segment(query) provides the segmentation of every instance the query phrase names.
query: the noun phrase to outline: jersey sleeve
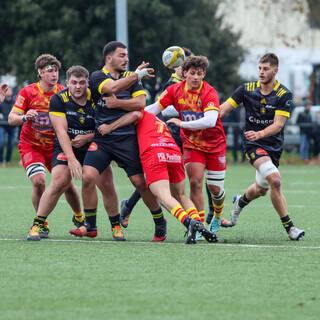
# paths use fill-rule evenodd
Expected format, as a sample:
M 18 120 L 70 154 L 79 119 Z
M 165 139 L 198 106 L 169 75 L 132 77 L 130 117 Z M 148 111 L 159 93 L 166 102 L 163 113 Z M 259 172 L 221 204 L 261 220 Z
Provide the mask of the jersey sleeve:
M 175 85 L 171 85 L 164 91 L 162 93 L 158 99 L 161 110 L 163 110 L 170 105 L 174 105 L 174 89 Z
M 210 90 L 206 96 L 202 106 L 203 108 L 203 112 L 214 110 L 218 111 L 219 114 L 220 112 L 219 100 L 218 95 L 215 90 Z
M 243 102 L 244 92 L 244 85 L 243 85 L 239 87 L 238 87 L 234 92 L 231 97 L 228 98 L 227 101 L 228 102 L 234 107 L 232 108 L 236 108 Z
M 283 94 L 279 100 L 278 106 L 277 107 L 275 111 L 275 115 L 279 115 L 284 116 L 288 118 L 290 118 L 291 113 L 291 109 L 292 111 L 294 107 L 293 97 L 291 92 L 285 92 L 287 93 Z
M 65 107 L 61 99 L 59 94 L 55 94 L 51 99 L 50 101 L 49 112 L 50 114 L 61 117 L 66 117 L 66 114 Z
M 27 89 L 25 88 L 23 88 L 18 94 L 15 101 L 13 108 L 14 109 L 24 114 L 28 111 L 28 96 Z
M 112 79 L 102 72 L 97 71 L 92 74 L 90 78 L 90 87 L 91 91 L 96 91 L 102 94 L 102 88 L 106 82 L 111 81 L 112 81 Z
M 132 98 L 136 97 L 140 95 L 145 95 L 145 96 L 147 95 L 145 90 L 144 89 L 141 81 L 140 80 L 136 82 L 132 85 L 131 90 L 131 94 Z

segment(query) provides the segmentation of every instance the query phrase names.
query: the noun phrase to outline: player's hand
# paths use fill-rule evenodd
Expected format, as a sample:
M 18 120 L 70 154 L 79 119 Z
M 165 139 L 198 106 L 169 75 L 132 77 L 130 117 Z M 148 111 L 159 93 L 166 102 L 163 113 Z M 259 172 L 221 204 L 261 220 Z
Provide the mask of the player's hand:
M 117 99 L 117 98 L 113 93 L 113 95 L 101 98 L 103 99 L 105 103 L 107 108 L 110 109 L 119 107 L 119 100 L 121 99 Z
M 138 80 L 140 80 L 144 78 L 152 78 L 156 76 L 152 73 L 154 73 L 154 69 L 152 68 L 148 68 L 149 64 L 149 63 L 143 61 L 137 68 L 135 71 L 135 72 L 138 76 Z
M 170 124 L 170 123 L 175 125 L 179 127 L 181 127 L 181 122 L 183 122 L 179 119 L 175 118 L 172 118 L 168 120 L 167 123 Z
M 75 138 L 71 140 L 71 145 L 76 148 L 79 148 L 83 146 L 87 143 L 88 143 L 88 139 L 87 139 L 86 135 L 78 135 L 74 137 Z
M 68 166 L 70 170 L 71 176 L 71 177 L 75 179 L 79 179 L 79 181 L 82 177 L 82 167 L 78 160 L 75 157 L 74 159 L 68 160 Z
M 102 136 L 110 133 L 111 131 L 112 133 L 111 125 L 105 124 L 103 124 L 98 127 L 98 131 Z
M 4 101 L 5 97 L 5 95 L 8 89 L 8 85 L 6 84 L 2 84 L 0 87 L 0 103 L 2 103 Z
M 255 141 L 261 139 L 261 135 L 259 131 L 254 131 L 250 130 L 252 131 L 246 131 L 244 134 L 247 140 L 251 141 Z
M 30 109 L 30 111 L 29 109 L 25 115 L 27 120 L 28 121 L 32 119 L 38 115 L 38 112 L 36 110 L 32 109 Z

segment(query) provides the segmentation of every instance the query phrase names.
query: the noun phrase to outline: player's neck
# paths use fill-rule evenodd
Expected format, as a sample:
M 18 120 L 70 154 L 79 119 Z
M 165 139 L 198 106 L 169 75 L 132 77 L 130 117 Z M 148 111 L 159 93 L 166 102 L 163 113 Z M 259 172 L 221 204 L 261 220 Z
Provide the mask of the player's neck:
M 87 102 L 87 96 L 83 96 L 79 98 L 76 98 L 72 95 L 71 95 L 74 102 L 79 105 L 81 106 L 85 106 Z
M 48 92 L 49 93 L 55 90 L 56 86 L 56 84 L 53 85 L 49 84 L 46 82 L 42 80 L 40 80 L 40 83 L 39 81 L 41 89 L 45 92 Z
M 114 79 L 118 79 L 120 75 L 120 72 L 114 69 L 111 65 L 107 64 L 106 63 L 105 67 L 109 72 Z
M 267 95 L 274 90 L 275 85 L 276 87 L 277 81 L 278 80 L 274 79 L 273 80 L 269 82 L 264 84 L 265 83 L 261 83 L 261 90 L 260 90 L 263 95 Z

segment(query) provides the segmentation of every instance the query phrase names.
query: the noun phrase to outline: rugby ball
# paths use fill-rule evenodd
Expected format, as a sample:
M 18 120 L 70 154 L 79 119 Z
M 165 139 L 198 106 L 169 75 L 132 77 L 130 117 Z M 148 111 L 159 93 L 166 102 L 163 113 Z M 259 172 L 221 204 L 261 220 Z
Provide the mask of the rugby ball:
M 183 64 L 185 56 L 184 50 L 181 47 L 177 46 L 171 46 L 164 51 L 162 57 L 162 61 L 165 67 L 170 68 L 175 68 L 180 66 Z

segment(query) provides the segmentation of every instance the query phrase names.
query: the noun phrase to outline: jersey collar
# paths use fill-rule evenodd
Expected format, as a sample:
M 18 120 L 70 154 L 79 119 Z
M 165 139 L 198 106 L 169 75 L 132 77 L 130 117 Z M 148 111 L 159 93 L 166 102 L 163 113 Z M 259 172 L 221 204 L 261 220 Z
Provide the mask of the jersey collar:
M 276 79 L 276 84 L 273 89 L 275 91 L 279 88 L 280 84 L 281 83 L 277 80 Z M 261 80 L 257 81 L 257 87 L 261 87 L 261 85 L 260 81 Z
M 41 94 L 47 94 L 45 93 L 49 94 L 52 92 L 46 92 L 42 89 L 40 85 L 40 80 L 38 83 L 37 81 L 37 86 Z M 53 92 L 56 93 L 57 93 L 58 89 L 57 91 L 57 84 L 56 84 L 54 89 Z
M 179 80 L 177 81 L 182 81 L 182 80 L 176 73 L 172 73 L 171 76 L 173 78 Z
M 199 94 L 203 86 L 203 81 L 202 81 L 200 86 L 198 90 L 194 91 L 190 90 L 187 85 L 187 82 L 185 82 L 185 91 L 187 91 L 191 93 L 198 93 Z

